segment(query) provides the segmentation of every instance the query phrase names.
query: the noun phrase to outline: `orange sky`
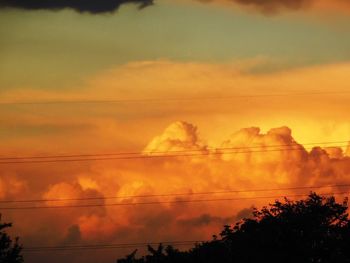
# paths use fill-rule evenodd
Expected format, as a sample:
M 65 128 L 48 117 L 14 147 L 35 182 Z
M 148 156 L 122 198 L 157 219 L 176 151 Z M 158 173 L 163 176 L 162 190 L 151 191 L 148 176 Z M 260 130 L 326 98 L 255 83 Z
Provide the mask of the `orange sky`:
M 1 118 L 4 127 L 28 127 L 20 132 L 14 128 L 15 136 L 9 135 L 0 151 L 5 154 L 10 152 L 24 154 L 44 154 L 72 152 L 84 153 L 123 150 L 139 151 L 157 132 L 174 121 L 183 120 L 199 125 L 203 139 L 215 146 L 233 132 L 244 127 L 259 126 L 264 132 L 273 127 L 290 126 L 296 139 L 302 143 L 347 140 L 350 132 L 350 127 L 347 116 L 348 102 L 350 96 L 347 85 L 350 77 L 350 64 L 339 64 L 316 66 L 269 73 L 250 73 L 253 68 L 264 63 L 264 58 L 227 64 L 183 63 L 167 61 L 153 61 L 130 63 L 88 78 L 83 85 L 60 91 L 45 91 L 28 88 L 6 91 L 1 94 L 2 101 L 45 101 L 53 101 L 127 100 L 119 103 L 83 104 L 23 105 L 6 105 L 2 107 L 4 113 Z M 42 127 L 42 131 L 31 131 L 30 127 Z M 190 98 L 190 100 L 178 101 L 172 99 Z M 140 126 L 144 127 L 141 134 L 139 131 Z M 157 101 L 146 101 L 154 98 Z
M 340 147 L 305 149 L 294 140 L 288 127 L 273 128 L 266 134 L 260 132 L 258 128 L 243 129 L 222 140 L 219 148 L 240 148 L 255 147 L 243 153 L 218 153 L 199 136 L 200 132 L 194 125 L 184 122 L 175 122 L 155 136 L 144 149 L 146 155 L 152 152 L 195 150 L 212 153 L 205 156 L 166 158 L 77 162 L 53 163 L 3 165 L 0 183 L 1 199 L 43 199 L 126 196 L 157 194 L 220 191 L 231 189 L 268 189 L 292 187 L 342 184 L 349 183 L 348 174 L 350 167 L 350 158 Z M 48 210 L 25 210 L 5 211 L 5 219 L 16 222 L 16 233 L 20 233 L 24 238 L 25 242 L 46 245 L 69 244 L 120 243 L 169 240 L 180 240 L 185 236 L 190 240 L 204 240 L 221 230 L 222 225 L 239 220 L 241 216 L 247 216 L 252 206 L 260 207 L 275 198 L 257 199 L 236 201 L 124 206 L 110 206 L 90 208 L 71 208 Z M 304 190 L 275 191 L 195 196 L 136 198 L 131 197 L 113 200 L 45 202 L 40 205 L 71 205 L 134 202 L 143 202 L 229 198 L 248 198 L 252 197 L 290 195 L 308 193 Z M 348 187 L 329 187 L 318 190 L 322 193 L 345 192 Z M 271 145 L 290 145 L 282 151 L 269 150 Z M 108 260 L 127 251 L 109 252 L 104 255 Z M 80 260 L 95 260 L 89 253 L 82 253 Z M 299 147 L 295 152 L 290 148 Z
M 344 184 L 350 183 L 350 136 L 349 105 L 350 61 L 347 24 L 349 5 L 346 1 L 314 1 L 294 14 L 287 12 L 288 6 L 270 3 L 268 7 L 257 7 L 264 13 L 239 8 L 248 1 L 224 1 L 236 4 L 232 10 L 220 1 L 165 1 L 141 11 L 124 6 L 116 14 L 96 16 L 65 10 L 59 12 L 11 10 L 2 11 L 14 29 L 10 30 L 0 26 L 0 34 L 6 35 L 0 54 L 6 60 L 1 66 L 6 74 L 0 74 L 0 192 L 0 200 L 57 199 L 76 199 L 124 196 L 123 198 L 90 201 L 68 200 L 58 202 L 46 201 L 41 203 L 1 204 L 1 207 L 27 205 L 66 205 L 97 204 L 101 206 L 85 208 L 15 210 L 0 210 L 5 221 L 15 222 L 14 234 L 20 235 L 25 246 L 119 243 L 177 240 L 202 240 L 218 234 L 224 224 L 233 223 L 248 215 L 254 206 L 261 207 L 275 198 L 248 199 L 253 197 L 305 194 L 307 190 L 276 190 L 227 194 L 149 197 L 145 198 L 132 196 L 174 193 L 193 193 L 243 189 L 265 189 Z M 24 254 L 28 262 L 83 262 L 114 262 L 117 256 L 132 252 L 128 249 L 119 251 L 71 253 Z M 139 159 L 90 160 L 79 162 L 25 163 L 6 164 L 8 157 L 123 153 L 136 152 Z M 159 204 L 127 206 L 109 206 L 104 204 L 192 200 L 203 198 L 247 198 L 234 201 Z M 169 158 L 145 158 L 171 151 L 200 153 L 204 156 L 180 156 Z M 317 192 L 323 193 L 348 191 L 348 187 L 327 187 Z M 229 153 L 222 148 L 236 149 Z M 47 22 L 37 21 L 37 15 Z

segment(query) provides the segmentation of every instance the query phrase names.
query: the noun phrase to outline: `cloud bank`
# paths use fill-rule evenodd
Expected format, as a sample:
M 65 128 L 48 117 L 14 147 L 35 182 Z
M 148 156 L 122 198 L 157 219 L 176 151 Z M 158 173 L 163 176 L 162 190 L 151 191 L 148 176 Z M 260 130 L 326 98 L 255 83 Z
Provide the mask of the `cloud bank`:
M 137 4 L 141 8 L 146 7 L 153 4 L 153 0 L 100 0 L 96 1 L 92 0 L 29 0 L 0 0 L 0 8 L 15 8 L 27 10 L 59 10 L 69 8 L 74 10 L 78 12 L 86 12 L 94 14 L 103 13 L 108 13 L 116 11 L 121 5 L 129 3 Z
M 35 109 L 25 112 L 14 107 L 4 107 L 4 113 L 0 117 L 3 129 L 11 131 L 2 135 L 0 154 L 4 156 L 82 153 L 141 152 L 146 155 L 170 151 L 190 151 L 208 154 L 203 156 L 80 162 L 59 164 L 8 165 L 0 167 L 0 199 L 41 199 L 127 196 L 172 193 L 186 193 L 216 191 L 231 189 L 253 189 L 324 185 L 350 183 L 350 150 L 330 145 L 323 147 L 305 146 L 302 142 L 347 141 L 350 135 L 348 123 L 349 94 L 334 94 L 307 96 L 270 96 L 258 98 L 245 98 L 240 95 L 286 93 L 323 92 L 346 91 L 350 68 L 349 64 L 332 65 L 257 74 L 249 73 L 251 63 L 239 65 L 188 63 L 165 61 L 147 61 L 127 64 L 89 79 L 82 95 L 81 88 L 68 91 L 44 91 L 33 90 L 2 92 L 2 98 L 10 100 L 26 100 L 34 98 L 41 100 L 67 99 L 88 100 L 112 98 L 128 99 L 139 98 L 158 98 L 157 103 L 141 102 L 99 105 L 95 107 L 81 107 L 81 105 L 52 106 L 43 114 L 34 115 Z M 83 244 L 129 243 L 151 241 L 192 239 L 199 240 L 210 238 L 212 234 L 220 231 L 223 224 L 227 224 L 250 214 L 252 204 L 259 207 L 274 200 L 270 199 L 174 204 L 165 203 L 147 206 L 103 206 L 108 203 L 168 201 L 204 198 L 233 198 L 300 194 L 308 191 L 271 191 L 264 193 L 244 193 L 233 195 L 161 197 L 144 198 L 128 197 L 93 202 L 102 206 L 76 209 L 28 211 L 2 211 L 4 220 L 14 222 L 16 233 L 21 236 L 24 244 L 49 246 Z M 49 254 L 26 254 L 26 262 L 30 263 L 71 261 L 88 263 L 101 262 L 112 262 L 119 256 L 126 255 L 130 250 L 114 251 L 59 254 L 55 259 Z M 220 93 L 224 99 L 162 102 L 163 98 L 177 98 L 216 97 Z M 67 200 L 63 202 L 48 202 L 44 205 L 77 205 L 83 202 Z M 221 148 L 242 148 L 255 147 L 244 153 L 234 150 L 229 153 Z M 79 127 L 75 129 L 60 128 L 50 135 L 50 129 L 41 129 L 46 126 L 59 127 Z M 287 145 L 280 151 L 265 151 L 272 145 Z M 339 192 L 349 190 L 344 188 L 338 189 L 329 187 L 318 192 Z M 28 127 L 14 137 L 11 127 Z M 39 127 L 40 135 L 29 127 Z
M 103 206 L 84 209 L 72 209 L 55 211 L 43 210 L 39 213 L 23 212 L 6 212 L 6 218 L 12 218 L 26 244 L 70 245 L 74 244 L 121 243 L 166 240 L 180 240 L 185 237 L 190 240 L 200 240 L 210 238 L 213 233 L 217 233 L 224 224 L 229 224 L 251 214 L 251 207 L 265 204 L 273 199 L 242 200 L 238 202 L 168 203 L 145 206 L 126 206 L 116 207 L 103 205 L 110 203 L 167 201 L 216 198 L 233 198 L 300 194 L 308 191 L 293 190 L 275 191 L 260 193 L 251 192 L 236 194 L 197 196 L 178 196 L 142 198 L 129 196 L 168 193 L 183 193 L 206 192 L 230 189 L 253 189 L 329 185 L 349 183 L 350 158 L 342 147 L 306 147 L 296 141 L 290 128 L 284 126 L 271 129 L 264 134 L 258 127 L 244 128 L 233 133 L 217 145 L 208 145 L 201 137 L 196 125 L 182 121 L 176 121 L 154 136 L 144 148 L 144 155 L 151 152 L 184 151 L 204 151 L 209 155 L 201 156 L 181 156 L 173 158 L 137 159 L 128 161 L 102 162 L 92 161 L 86 166 L 67 163 L 64 168 L 59 165 L 41 166 L 14 166 L 7 169 L 13 176 L 7 175 L 7 180 L 0 180 L 1 200 L 9 199 L 40 198 L 44 199 L 125 196 L 124 198 L 93 201 L 84 201 L 83 204 L 97 204 Z M 77 255 L 75 262 L 95 262 L 97 257 L 102 260 L 101 255 L 92 255 L 88 254 Z M 45 205 L 78 205 L 83 201 L 67 200 L 59 203 L 47 201 Z M 102 254 L 106 261 L 117 257 L 116 251 Z M 336 192 L 348 190 L 329 187 L 319 192 Z M 31 254 L 27 262 L 41 262 Z M 23 213 L 29 213 L 26 221 L 18 220 Z M 31 191 L 20 196 L 25 186 L 30 187 Z M 63 255 L 50 262 L 61 262 Z M 10 193 L 3 189 L 14 189 Z M 120 251 L 121 255 L 131 251 Z M 235 150 L 223 150 L 231 147 Z M 42 256 L 43 263 L 47 257 Z

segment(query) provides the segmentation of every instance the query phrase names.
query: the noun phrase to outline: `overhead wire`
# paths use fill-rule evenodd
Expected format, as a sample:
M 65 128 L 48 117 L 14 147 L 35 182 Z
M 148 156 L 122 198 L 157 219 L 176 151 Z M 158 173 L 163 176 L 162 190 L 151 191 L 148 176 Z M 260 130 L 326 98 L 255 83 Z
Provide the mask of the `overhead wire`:
M 290 145 L 285 148 L 273 149 L 260 150 L 252 151 L 236 151 L 238 150 L 230 151 L 217 151 L 213 152 L 207 151 L 197 153 L 179 154 L 151 155 L 153 154 L 147 155 L 143 155 L 141 152 L 139 156 L 127 156 L 105 157 L 83 158 L 70 158 L 66 159 L 64 158 L 40 159 L 38 160 L 34 159 L 30 160 L 24 159 L 5 161 L 0 161 L 0 165 L 3 164 L 18 164 L 49 163 L 72 162 L 95 161 L 118 160 L 143 159 L 151 159 L 185 157 L 205 156 L 216 155 L 226 155 L 243 154 L 258 153 L 273 152 L 294 151 L 298 151 L 311 150 L 315 147 L 309 148 L 305 148 L 301 146 L 297 145 Z M 349 144 L 345 144 L 343 145 L 337 145 L 337 147 L 345 147 Z M 296 146 L 298 148 L 292 148 Z
M 256 151 L 222 152 L 217 153 L 215 152 L 197 154 L 177 155 L 169 155 L 169 153 L 196 152 L 201 150 L 163 152 L 123 153 L 87 154 L 65 155 L 42 156 L 20 157 L 0 157 L 0 164 L 40 163 L 55 162 L 91 161 L 100 160 L 108 160 L 127 159 L 175 157 L 198 156 L 216 154 L 235 154 L 277 151 L 304 150 L 304 148 L 300 149 L 288 149 L 279 149 Z M 308 93 L 269 94 L 253 95 L 241 95 L 229 97 L 186 98 L 133 99 L 100 100 L 42 101 L 37 101 L 7 102 L 1 101 L 0 105 L 28 105 L 67 104 L 100 104 L 111 103 L 144 102 L 183 101 L 202 100 L 227 100 L 241 98 L 281 97 L 288 96 L 328 95 L 333 94 L 345 94 L 350 92 L 312 92 Z M 195 193 L 184 193 L 129 196 L 103 197 L 60 199 L 15 200 L 0 201 L 0 203 L 39 202 L 54 201 L 75 201 L 109 199 L 128 198 L 159 197 L 191 195 L 203 195 L 229 193 L 256 192 L 285 190 L 317 189 L 329 187 L 349 187 L 349 185 L 330 185 L 326 186 L 299 187 L 246 190 L 232 190 Z M 0 208 L 0 210 L 36 209 L 55 208 L 74 208 L 104 206 L 135 205 L 146 205 L 172 203 L 212 202 L 215 201 L 229 201 L 253 199 L 280 198 L 286 197 L 281 195 L 279 196 L 275 195 L 273 196 L 247 197 L 233 198 L 207 199 L 185 200 L 162 201 L 126 203 L 100 204 L 78 205 L 52 206 L 16 207 L 10 207 Z M 158 242 L 115 244 L 83 245 L 72 246 L 32 247 L 26 247 L 23 251 L 30 252 L 80 250 L 109 249 L 130 248 L 146 245 L 168 244 L 177 245 L 187 245 L 204 241 L 168 241 L 166 242 Z M 217 148 L 212 150 L 245 150 L 241 148 Z M 322 195 L 337 195 L 348 194 L 348 192 L 340 192 L 336 193 L 327 193 Z M 124 155 L 139 155 L 142 154 L 162 154 L 164 155 L 136 156 L 123 156 Z M 80 158 L 84 157 L 117 156 L 121 155 L 123 157 L 88 158 Z M 295 197 L 306 196 L 306 194 L 299 194 L 295 195 L 289 195 L 289 197 Z M 260 145 L 255 147 L 250 147 L 250 149 L 261 148 Z M 57 159 L 60 158 L 79 158 L 80 159 Z M 51 159 L 49 160 L 32 160 L 34 159 Z M 285 147 L 284 146 L 269 146 L 267 147 Z M 326 142 L 325 144 L 332 144 L 332 142 Z M 335 143 L 347 143 L 347 141 Z M 284 145 L 288 148 L 292 145 Z M 303 144 L 306 145 L 314 145 L 312 144 Z
M 122 195 L 118 196 L 96 197 L 74 198 L 62 198 L 40 199 L 33 199 L 11 200 L 0 200 L 0 204 L 13 203 L 29 203 L 52 202 L 77 201 L 90 201 L 99 200 L 122 199 L 142 198 L 165 197 L 174 197 L 185 196 L 208 195 L 242 193 L 262 192 L 281 191 L 286 191 L 305 190 L 309 189 L 314 190 L 314 189 L 333 188 L 342 188 L 349 187 L 350 189 L 350 184 L 335 184 L 333 185 L 327 185 L 305 186 L 288 187 L 276 188 L 269 188 L 247 189 L 241 190 L 233 189 L 218 191 L 197 192 L 179 193 L 150 194 L 140 195 Z
M 72 245 L 50 246 L 36 246 L 26 247 L 22 250 L 26 253 L 29 252 L 48 252 L 75 251 L 90 250 L 92 251 L 97 250 L 116 249 L 120 249 L 139 248 L 143 246 L 147 246 L 160 245 L 184 246 L 193 245 L 201 243 L 209 242 L 211 240 L 177 240 L 175 241 L 142 242 L 134 243 L 110 243 L 106 244 L 78 245 Z M 322 196 L 335 195 L 340 195 L 347 194 L 350 192 L 341 192 L 335 193 L 323 193 Z M 292 197 L 308 196 L 305 194 L 300 194 L 296 195 L 289 195 L 289 198 Z M 277 198 L 276 196 L 272 197 L 258 197 L 261 198 Z M 286 195 L 282 197 L 287 198 Z
M 142 155 L 153 154 L 162 154 L 183 153 L 187 153 L 207 151 L 219 151 L 234 150 L 257 149 L 265 148 L 288 147 L 303 147 L 304 145 L 308 146 L 313 145 L 322 145 L 342 144 L 349 143 L 350 140 L 345 140 L 341 141 L 323 142 L 318 142 L 298 144 L 287 144 L 265 145 L 248 146 L 236 147 L 217 147 L 219 148 L 208 147 L 201 149 L 172 150 L 170 151 L 154 151 L 132 152 L 126 152 L 108 153 L 86 154 L 49 155 L 24 156 L 9 156 L 5 157 L 0 155 L 0 161 L 13 160 L 43 159 L 64 158 L 87 157 L 111 156 L 128 155 L 139 155 L 144 154 Z M 340 147 L 345 146 L 341 145 Z M 334 146 L 340 146 L 336 145 Z
M 128 99 L 107 99 L 91 100 L 87 99 L 65 100 L 27 101 L 0 101 L 0 105 L 35 105 L 74 104 L 104 104 L 127 103 L 137 103 L 141 102 L 152 103 L 158 102 L 181 101 L 187 101 L 210 100 L 227 100 L 249 98 L 279 97 L 300 96 L 326 95 L 350 94 L 350 91 L 330 91 L 326 92 L 318 91 L 314 91 L 312 92 L 277 93 L 263 94 L 257 94 L 253 95 L 249 94 L 243 94 L 231 96 L 219 97 L 212 96 L 204 97 L 184 97 L 172 98 L 168 97 L 162 98 L 150 98 Z
M 163 201 L 134 202 L 109 203 L 105 204 L 92 204 L 70 205 L 43 206 L 37 206 L 15 207 L 0 207 L 0 211 L 3 210 L 28 210 L 51 209 L 74 208 L 80 208 L 103 207 L 119 207 L 132 206 L 147 205 L 170 204 L 196 203 L 209 202 L 232 201 L 250 200 L 261 199 L 265 199 L 295 197 L 304 197 L 309 195 L 307 194 L 296 194 L 292 195 L 282 195 L 264 196 L 246 197 L 228 198 L 206 199 L 177 200 Z M 342 195 L 349 194 L 349 191 L 345 191 L 343 192 L 339 192 L 321 193 L 320 195 L 326 196 L 333 195 Z
M 186 240 L 184 241 L 164 241 L 154 242 L 132 243 L 119 243 L 101 244 L 87 245 L 83 245 L 49 246 L 40 246 L 24 247 L 23 251 L 28 252 L 34 252 L 55 251 L 78 250 L 86 250 L 107 249 L 114 249 L 133 248 L 137 248 L 141 246 L 154 245 L 160 245 L 158 244 L 167 245 L 174 245 L 178 246 L 185 245 L 192 245 L 197 243 L 208 242 L 208 240 Z

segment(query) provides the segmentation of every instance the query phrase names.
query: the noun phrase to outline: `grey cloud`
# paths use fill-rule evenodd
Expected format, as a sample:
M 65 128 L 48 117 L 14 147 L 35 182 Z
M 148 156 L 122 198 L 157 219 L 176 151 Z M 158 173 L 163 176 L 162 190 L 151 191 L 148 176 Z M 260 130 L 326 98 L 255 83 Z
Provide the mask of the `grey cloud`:
M 213 216 L 209 214 L 203 214 L 201 215 L 193 218 L 185 219 L 178 220 L 178 224 L 186 226 L 195 226 L 197 227 L 202 226 L 206 226 L 214 223 L 215 224 L 223 225 L 228 224 L 234 223 L 234 218 L 224 218 L 216 216 Z
M 0 0 L 0 9 L 7 8 L 14 8 L 26 10 L 60 10 L 68 8 L 74 10 L 78 12 L 86 12 L 94 14 L 103 13 L 110 13 L 116 11 L 122 4 L 132 3 L 137 5 L 141 8 L 143 8 L 153 4 L 153 0 L 95 0 Z
M 251 7 L 255 8 L 264 13 L 267 14 L 275 13 L 279 11 L 284 9 L 287 10 L 297 10 L 302 9 L 309 6 L 313 3 L 314 0 L 228 0 L 228 2 L 230 2 L 238 4 L 244 6 Z M 198 0 L 203 3 L 208 3 L 217 1 L 219 0 Z

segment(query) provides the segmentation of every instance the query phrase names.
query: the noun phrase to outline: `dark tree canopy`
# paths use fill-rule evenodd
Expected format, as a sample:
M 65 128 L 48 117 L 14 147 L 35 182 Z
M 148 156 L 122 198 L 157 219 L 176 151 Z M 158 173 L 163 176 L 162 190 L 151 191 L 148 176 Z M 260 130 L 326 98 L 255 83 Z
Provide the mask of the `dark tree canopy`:
M 21 263 L 23 262 L 23 258 L 21 254 L 22 247 L 20 246 L 18 242 L 18 238 L 17 238 L 13 241 L 9 235 L 5 232 L 6 229 L 12 226 L 12 224 L 6 223 L 1 223 L 1 221 L 0 222 L 0 263 Z M 1 215 L 0 214 L 0 218 L 1 220 Z
M 286 199 L 282 202 L 278 201 L 260 210 L 254 210 L 253 217 L 249 219 L 245 219 L 232 226 L 225 226 L 219 237 L 215 237 L 212 241 L 197 244 L 191 250 L 182 252 L 171 247 L 164 248 L 161 244 L 156 250 L 149 246 L 149 254 L 138 259 L 135 257 L 136 251 L 125 258 L 117 261 L 119 263 L 215 263 L 251 263 L 255 262 L 284 263 L 350 263 L 350 223 L 347 212 L 347 199 L 342 203 L 337 203 L 334 197 L 322 197 L 312 192 L 305 200 L 293 201 Z

